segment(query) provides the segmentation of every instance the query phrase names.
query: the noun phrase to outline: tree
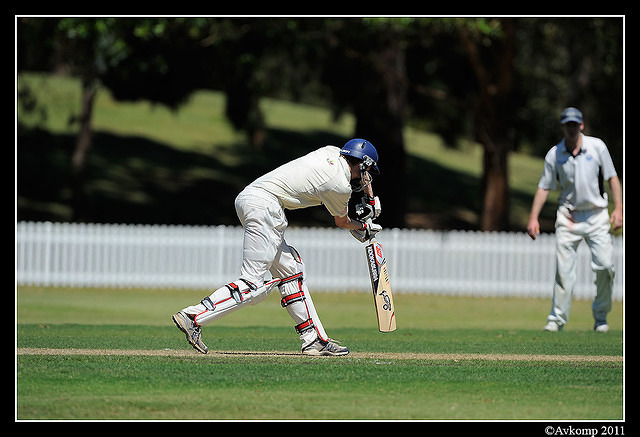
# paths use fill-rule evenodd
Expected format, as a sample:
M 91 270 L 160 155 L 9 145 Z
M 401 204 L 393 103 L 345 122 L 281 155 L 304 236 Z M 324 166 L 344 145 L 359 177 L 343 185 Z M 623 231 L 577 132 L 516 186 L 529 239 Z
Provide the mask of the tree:
M 509 206 L 508 156 L 513 146 L 513 128 L 516 118 L 516 109 L 522 100 L 515 79 L 514 61 L 516 50 L 516 20 L 511 18 L 432 18 L 413 22 L 407 61 L 412 121 L 421 120 L 418 124 L 438 133 L 448 147 L 456 147 L 460 138 L 467 138 L 483 146 L 483 167 L 480 194 L 479 228 L 483 230 L 508 230 Z
M 623 65 L 623 23 L 621 18 L 596 17 L 576 18 L 518 19 L 518 52 L 515 65 L 517 71 L 519 92 L 526 97 L 526 101 L 517 111 L 516 127 L 520 133 L 520 145 L 526 145 L 528 151 L 542 157 L 551 145 L 559 140 L 558 117 L 564 106 L 578 106 L 584 113 L 587 132 L 603 138 L 610 150 L 617 170 L 622 173 L 623 137 L 622 123 L 624 106 Z
M 512 143 L 508 135 L 510 126 L 514 125 L 513 87 L 516 25 L 513 18 L 486 21 L 482 19 L 474 21 L 465 20 L 458 25 L 458 33 L 459 37 L 477 81 L 476 101 L 472 108 L 474 131 L 474 137 L 484 148 L 482 195 L 483 199 L 479 225 L 481 230 L 495 231 L 508 229 L 509 207 L 508 158 Z
M 479 142 L 484 149 L 479 229 L 508 230 L 509 205 L 508 162 L 510 152 L 526 145 L 527 150 L 542 155 L 557 137 L 557 114 L 567 105 L 582 107 L 589 129 L 607 140 L 619 173 L 622 169 L 622 19 L 601 18 L 493 18 L 80 18 L 20 19 L 17 42 L 19 69 L 31 65 L 50 68 L 53 63 L 63 64 L 83 82 L 81 109 L 76 119 L 79 130 L 73 161 L 74 201 L 77 219 L 83 218 L 83 172 L 91 141 L 91 111 L 97 86 L 106 86 L 118 100 L 146 99 L 176 109 L 197 89 L 222 90 L 226 96 L 226 115 L 236 129 L 246 131 L 252 144 L 259 148 L 266 129 L 258 101 L 265 96 L 297 98 L 304 94 L 335 108 L 337 114 L 349 110 L 357 116 L 354 135 L 368 138 L 379 149 L 383 174 L 376 180 L 376 189 L 384 200 L 386 210 L 381 219 L 385 227 L 404 227 L 405 205 L 405 148 L 402 130 L 408 121 L 440 134 L 447 145 L 454 146 L 461 137 Z
M 88 218 L 85 184 L 86 164 L 92 141 L 92 122 L 94 99 L 100 86 L 109 87 L 116 99 L 125 100 L 148 99 L 175 109 L 195 90 L 203 88 L 205 83 L 200 73 L 203 69 L 193 68 L 192 59 L 198 59 L 201 51 L 197 38 L 200 27 L 206 23 L 201 20 L 169 19 L 77 18 L 22 20 L 19 34 L 19 46 L 26 47 L 41 40 L 53 41 L 49 55 L 61 67 L 81 80 L 81 99 L 79 113 L 70 121 L 79 125 L 75 148 L 71 160 L 72 220 L 82 222 Z M 24 68 L 38 63 L 25 61 L 18 65 Z M 48 25 L 42 25 L 42 20 L 46 21 Z
M 73 221 L 84 221 L 86 217 L 86 198 L 84 188 L 87 155 L 91 146 L 93 105 L 98 87 L 99 77 L 106 69 L 109 56 L 113 54 L 114 42 L 109 29 L 112 19 L 61 19 L 58 24 L 56 41 L 60 44 L 58 52 L 63 62 L 81 79 L 81 94 L 80 111 L 75 120 L 79 126 L 75 147 L 71 161 L 71 177 Z
M 374 19 L 370 20 L 346 19 L 332 22 L 329 26 L 328 38 L 330 49 L 324 64 L 324 80 L 332 91 L 332 103 L 340 110 L 352 110 L 356 118 L 355 137 L 361 137 L 371 141 L 378 150 L 382 175 L 374 182 L 376 191 L 385 202 L 384 214 L 380 218 L 380 223 L 386 227 L 405 227 L 406 199 L 404 185 L 405 162 L 406 156 L 403 133 L 407 111 L 406 90 L 406 60 L 403 34 L 407 31 L 403 23 L 396 20 Z

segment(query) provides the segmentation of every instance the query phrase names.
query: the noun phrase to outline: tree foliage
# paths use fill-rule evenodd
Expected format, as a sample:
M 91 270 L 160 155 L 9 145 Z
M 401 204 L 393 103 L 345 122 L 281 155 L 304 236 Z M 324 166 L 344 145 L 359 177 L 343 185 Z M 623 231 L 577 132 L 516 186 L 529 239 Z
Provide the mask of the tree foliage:
M 177 110 L 198 89 L 220 90 L 226 94 L 226 114 L 233 127 L 246 132 L 253 147 L 260 148 L 266 126 L 258 101 L 267 96 L 317 102 L 333 107 L 336 113 L 350 111 L 357 117 L 355 136 L 365 136 L 379 148 L 384 174 L 380 188 L 389 200 L 384 226 L 404 226 L 403 171 L 405 163 L 403 128 L 409 123 L 438 133 L 447 145 L 455 148 L 462 138 L 481 143 L 485 149 L 481 220 L 481 229 L 504 229 L 508 227 L 508 158 L 510 151 L 522 149 L 541 156 L 559 139 L 558 115 L 564 106 L 578 106 L 584 111 L 588 132 L 600 137 L 609 145 L 618 171 L 622 177 L 623 51 L 623 19 L 606 17 L 548 18 L 479 17 L 475 18 L 369 17 L 361 18 L 289 17 L 277 18 L 211 17 L 53 18 L 24 17 L 17 21 L 17 70 L 66 71 L 83 79 L 83 106 L 77 118 L 80 128 L 76 156 L 79 174 L 90 143 L 91 96 L 97 86 L 108 87 L 115 98 L 123 100 L 146 99 Z

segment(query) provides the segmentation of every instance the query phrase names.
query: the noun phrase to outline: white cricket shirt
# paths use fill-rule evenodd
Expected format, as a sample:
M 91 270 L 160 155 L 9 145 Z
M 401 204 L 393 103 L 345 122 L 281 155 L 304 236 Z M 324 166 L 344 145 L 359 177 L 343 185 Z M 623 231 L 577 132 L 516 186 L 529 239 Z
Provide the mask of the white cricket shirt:
M 333 146 L 325 146 L 287 163 L 260 177 L 252 182 L 249 186 L 263 189 L 278 198 L 284 208 L 289 209 L 299 209 L 323 204 L 333 216 L 344 217 L 348 211 L 348 203 L 352 192 L 350 184 L 350 170 L 346 160 L 340 158 L 340 148 Z
M 607 193 L 604 188 L 603 181 L 617 175 L 609 152 L 604 142 L 598 138 L 582 134 L 582 144 L 579 153 L 574 157 L 566 148 L 564 139 L 549 150 L 545 157 L 543 174 L 537 187 L 547 190 L 560 189 L 558 201 L 560 206 L 564 206 L 571 211 L 577 211 L 608 207 Z

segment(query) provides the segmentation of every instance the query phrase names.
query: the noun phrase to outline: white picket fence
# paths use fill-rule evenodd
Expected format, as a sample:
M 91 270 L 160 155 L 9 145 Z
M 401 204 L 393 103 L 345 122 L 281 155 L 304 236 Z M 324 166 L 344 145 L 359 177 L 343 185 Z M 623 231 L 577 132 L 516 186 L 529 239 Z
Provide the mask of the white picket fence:
M 16 228 L 16 281 L 18 285 L 81 287 L 117 287 L 213 289 L 238 278 L 242 246 L 242 228 L 219 226 L 112 225 L 39 222 L 18 222 Z M 492 297 L 550 297 L 555 271 L 554 234 L 543 234 L 534 242 L 524 233 L 486 233 L 482 232 L 391 229 L 378 233 L 378 239 L 383 245 L 395 293 L 424 293 Z M 304 260 L 309 287 L 314 291 L 370 291 L 370 284 L 363 246 L 344 230 L 324 228 L 291 228 L 286 231 L 286 241 L 300 252 Z M 575 299 L 592 299 L 595 292 L 594 275 L 590 267 L 590 253 L 585 242 L 579 248 L 578 281 L 575 292 Z M 614 240 L 616 275 L 613 300 L 622 301 L 624 294 L 624 239 L 617 236 Z

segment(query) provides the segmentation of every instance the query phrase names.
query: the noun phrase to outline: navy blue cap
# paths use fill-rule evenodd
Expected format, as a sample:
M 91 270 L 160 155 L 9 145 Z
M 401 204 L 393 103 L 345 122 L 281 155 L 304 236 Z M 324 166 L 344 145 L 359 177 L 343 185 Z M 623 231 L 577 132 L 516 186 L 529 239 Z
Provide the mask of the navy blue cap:
M 561 124 L 565 124 L 569 122 L 575 122 L 581 124 L 583 120 L 581 111 L 576 108 L 572 107 L 567 107 L 569 108 L 564 109 L 561 115 L 561 121 L 560 119 Z

